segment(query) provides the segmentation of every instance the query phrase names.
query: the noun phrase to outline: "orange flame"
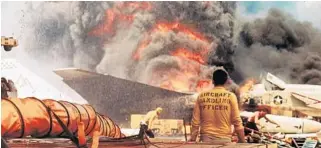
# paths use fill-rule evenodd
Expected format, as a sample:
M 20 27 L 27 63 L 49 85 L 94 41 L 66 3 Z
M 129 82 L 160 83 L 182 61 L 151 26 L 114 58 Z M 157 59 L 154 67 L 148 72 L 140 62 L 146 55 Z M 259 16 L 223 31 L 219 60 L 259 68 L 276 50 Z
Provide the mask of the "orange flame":
M 205 60 L 204 60 L 202 55 L 197 53 L 194 53 L 186 49 L 182 48 L 179 48 L 174 51 L 170 54 L 174 56 L 186 58 L 191 60 L 196 61 L 201 64 L 205 64 Z
M 149 84 L 161 87 L 167 89 L 177 91 L 201 91 L 212 87 L 211 80 L 201 77 L 201 72 L 200 67 L 206 63 L 207 55 L 209 51 L 209 45 L 210 43 L 207 38 L 200 33 L 191 28 L 176 21 L 177 22 L 160 22 L 156 23 L 152 29 L 146 33 L 145 37 L 138 45 L 132 56 L 133 59 L 137 61 L 141 60 L 143 51 L 145 50 L 147 46 L 151 43 L 151 39 L 150 35 L 156 32 L 165 33 L 172 31 L 175 33 L 182 33 L 188 36 L 192 40 L 196 40 L 204 42 L 206 47 L 199 47 L 197 52 L 191 50 L 183 47 L 175 47 L 169 54 L 176 57 L 178 61 L 180 70 L 179 71 L 175 70 L 172 71 L 167 69 L 159 70 L 154 70 L 151 77 L 152 81 Z M 120 2 L 110 9 L 106 10 L 105 15 L 104 21 L 100 24 L 96 26 L 93 30 L 89 32 L 89 35 L 100 36 L 107 34 L 112 36 L 116 35 L 117 25 L 120 24 L 130 25 L 135 18 L 134 13 L 139 10 L 146 11 L 152 10 L 152 6 L 150 2 Z M 186 61 L 195 61 L 193 62 L 188 62 Z M 205 3 L 208 5 L 210 3 Z
M 186 26 L 176 22 L 174 23 L 168 23 L 160 22 L 162 23 L 157 23 L 153 29 L 151 29 L 150 33 L 146 36 L 143 42 L 139 45 L 134 54 L 133 57 L 135 60 L 139 60 L 141 58 L 141 54 L 146 46 L 150 43 L 149 36 L 147 36 L 155 32 L 159 32 L 166 33 L 172 30 L 178 32 L 180 32 L 186 34 L 193 40 L 200 40 L 208 44 L 209 44 L 209 41 L 203 35 L 198 32 L 191 29 Z M 202 50 L 198 56 L 198 58 L 196 58 L 201 64 L 205 64 L 204 57 L 209 51 L 208 47 L 201 47 Z M 185 50 L 185 53 L 190 55 L 191 55 L 191 52 L 187 53 L 189 51 Z M 182 49 L 177 49 L 180 50 L 176 52 L 182 51 Z M 191 60 L 195 60 L 196 59 L 191 59 Z
M 127 8 L 131 7 L 132 8 L 136 9 L 151 10 L 152 8 L 152 4 L 151 6 L 150 2 L 125 2 L 123 3 L 117 6 L 122 9 L 126 7 Z
M 249 92 L 255 83 L 255 79 L 251 78 L 247 80 L 246 80 L 244 84 L 239 88 L 240 94 L 243 94 Z
M 207 90 L 213 88 L 212 81 L 213 80 L 207 79 L 202 79 L 204 80 L 199 80 L 197 84 L 196 91 L 199 92 L 204 91 L 202 90 Z
M 181 32 L 189 35 L 192 39 L 197 40 L 201 40 L 206 42 L 209 43 L 209 41 L 200 33 L 184 25 L 177 22 L 172 23 L 160 22 L 161 23 L 157 23 L 156 28 L 157 31 L 167 32 L 171 30 L 178 30 L 176 31 Z
M 163 81 L 160 85 L 161 88 L 168 89 L 174 91 L 179 91 L 183 92 L 190 91 L 191 89 L 191 87 L 187 80 L 179 79 L 183 77 L 176 76 L 176 77 L 169 78 L 168 80 Z
M 201 50 L 197 53 L 185 48 L 179 47 L 177 49 L 170 51 L 169 55 L 176 56 L 179 64 L 180 70 L 179 72 L 174 72 L 170 71 L 166 72 L 165 71 L 166 79 L 159 83 L 154 85 L 167 89 L 175 91 L 200 91 L 211 88 L 211 80 L 203 80 L 195 81 L 196 78 L 200 78 L 200 68 L 201 64 L 206 64 L 206 56 L 209 51 L 209 47 L 200 47 Z M 146 47 L 150 44 L 151 40 L 149 35 L 156 32 L 167 33 L 171 31 L 183 33 L 189 36 L 191 40 L 199 40 L 204 42 L 209 46 L 209 41 L 200 33 L 188 27 L 177 22 L 171 23 L 160 22 L 162 23 L 157 23 L 145 37 L 145 39 L 140 43 L 138 47 L 135 51 L 133 55 L 133 60 L 138 60 L 142 59 L 141 54 Z M 198 62 L 196 63 L 187 63 L 183 59 Z M 159 70 L 156 70 L 152 73 L 159 73 Z M 150 84 L 153 85 L 152 81 Z M 154 79 L 154 76 L 151 78 Z
M 200 92 L 204 90 L 207 90 L 212 88 L 211 81 L 210 79 L 199 79 L 201 73 L 200 64 L 196 62 L 189 62 L 180 57 L 177 58 L 180 70 L 162 69 L 154 69 L 152 76 L 151 82 L 149 84 L 151 85 L 158 86 L 162 88 L 175 91 L 186 92 Z M 156 82 L 156 80 L 158 80 L 161 82 Z
M 168 77 L 161 83 L 160 87 L 163 88 L 175 91 L 187 92 L 188 91 L 197 91 L 193 89 L 193 84 L 192 78 L 199 75 L 200 71 L 200 69 L 199 64 L 187 63 L 185 63 L 183 59 L 177 58 L 178 61 L 180 69 L 179 71 L 169 71 L 165 72 L 165 75 Z M 153 71 L 156 73 L 157 73 L 157 71 Z M 166 84 L 168 85 L 163 85 Z
M 145 40 L 141 42 L 141 43 L 134 54 L 133 58 L 136 60 L 139 60 L 141 57 L 140 53 L 148 46 L 151 41 L 150 39 L 146 40 Z
M 113 26 L 115 18 L 115 14 L 116 15 L 113 10 L 108 9 L 105 13 L 104 22 L 96 27 L 95 29 L 88 33 L 91 35 L 98 35 L 100 36 L 107 33 L 110 34 L 114 34 L 113 30 Z
M 168 78 L 168 79 L 162 82 L 159 86 L 159 87 L 170 90 L 174 91 L 187 92 L 203 92 L 201 91 L 212 89 L 213 87 L 211 80 L 207 79 L 202 79 L 196 82 L 197 83 L 192 83 L 190 80 L 186 79 L 185 80 L 183 75 L 176 75 L 178 76 Z M 193 85 L 196 84 L 196 86 Z
M 113 8 L 109 9 L 106 10 L 104 18 L 104 22 L 96 26 L 93 30 L 89 32 L 89 35 L 97 36 L 101 36 L 105 34 L 115 35 L 115 24 L 127 22 L 127 23 L 131 24 L 135 18 L 134 15 L 130 14 L 125 14 L 120 11 L 126 8 L 132 8 L 135 10 L 151 10 L 152 8 L 151 4 L 148 2 L 123 2 L 116 5 Z

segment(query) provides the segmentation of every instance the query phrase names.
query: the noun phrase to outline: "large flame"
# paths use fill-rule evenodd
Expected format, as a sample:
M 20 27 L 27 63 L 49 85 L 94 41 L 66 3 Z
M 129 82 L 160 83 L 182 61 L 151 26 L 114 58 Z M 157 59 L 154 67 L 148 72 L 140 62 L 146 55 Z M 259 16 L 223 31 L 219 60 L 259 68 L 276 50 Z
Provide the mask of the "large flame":
M 209 89 L 211 85 L 210 80 L 203 79 L 197 80 L 193 80 L 201 77 L 200 74 L 200 66 L 206 64 L 207 59 L 207 55 L 209 51 L 209 46 L 205 47 L 199 47 L 198 52 L 192 51 L 186 48 L 181 47 L 171 50 L 168 54 L 176 57 L 179 64 L 180 70 L 175 72 L 170 70 L 166 72 L 164 72 L 162 77 L 166 77 L 163 81 L 159 83 L 150 83 L 151 85 L 155 85 L 167 89 L 177 91 L 201 91 L 205 89 Z M 162 22 L 157 24 L 151 30 L 142 42 L 141 42 L 133 55 L 133 59 L 140 61 L 143 50 L 150 44 L 151 40 L 149 35 L 156 32 L 167 33 L 170 31 L 178 32 L 186 34 L 191 40 L 199 40 L 203 42 L 207 45 L 209 45 L 207 39 L 198 32 L 183 25 L 177 22 L 167 23 Z M 154 70 L 153 73 L 160 73 L 159 70 Z M 196 62 L 189 62 L 187 64 L 186 60 L 194 61 Z
M 184 25 L 177 22 L 170 23 L 166 22 L 160 22 L 155 25 L 155 26 L 148 34 L 138 47 L 133 56 L 133 57 L 135 60 L 139 60 L 141 58 L 141 54 L 146 46 L 150 43 L 150 37 L 149 35 L 156 32 L 168 33 L 170 31 L 180 32 L 186 34 L 193 40 L 200 40 L 208 44 L 209 46 L 209 42 L 203 35 L 196 31 Z M 206 59 L 205 55 L 207 55 L 209 51 L 208 47 L 199 47 L 202 49 L 200 53 L 193 53 L 183 48 L 178 48 L 179 51 L 174 52 L 176 55 L 187 54 L 191 57 L 197 57 L 199 61 L 203 62 L 200 64 L 205 64 Z
M 176 57 L 179 66 L 179 70 L 175 69 L 154 69 L 150 75 L 150 79 L 149 84 L 171 90 L 178 91 L 200 91 L 212 88 L 211 80 L 201 75 L 201 67 L 205 65 L 207 61 L 207 56 L 209 52 L 210 47 L 210 43 L 205 36 L 200 33 L 194 29 L 183 24 L 177 21 L 173 22 L 159 21 L 147 32 L 144 37 L 139 43 L 137 47 L 132 56 L 133 60 L 138 62 L 143 59 L 143 54 L 151 42 L 152 40 L 151 35 L 155 33 L 163 33 L 165 34 L 171 32 L 176 33 L 180 33 L 186 35 L 190 41 L 196 41 L 204 43 L 200 46 L 206 45 L 203 47 L 197 47 L 197 49 L 188 49 L 187 47 L 183 47 L 183 45 L 175 45 L 174 49 L 169 49 L 167 54 Z M 131 24 L 136 17 L 132 14 L 137 10 L 141 10 L 148 11 L 152 9 L 151 3 L 147 2 L 122 2 L 107 10 L 104 20 L 100 25 L 96 26 L 93 30 L 89 32 L 90 35 L 101 36 L 108 34 L 112 36 L 115 35 L 117 29 L 116 27 L 120 24 Z M 129 9 L 130 9 L 129 13 L 124 13 Z
M 151 80 L 149 83 L 151 85 L 157 86 L 165 89 L 182 92 L 198 92 L 210 89 L 213 87 L 212 83 L 210 79 L 203 78 L 202 79 L 200 75 L 201 73 L 201 66 L 203 66 L 196 61 L 186 60 L 185 57 L 176 57 L 179 66 L 179 70 L 175 69 L 154 69 Z

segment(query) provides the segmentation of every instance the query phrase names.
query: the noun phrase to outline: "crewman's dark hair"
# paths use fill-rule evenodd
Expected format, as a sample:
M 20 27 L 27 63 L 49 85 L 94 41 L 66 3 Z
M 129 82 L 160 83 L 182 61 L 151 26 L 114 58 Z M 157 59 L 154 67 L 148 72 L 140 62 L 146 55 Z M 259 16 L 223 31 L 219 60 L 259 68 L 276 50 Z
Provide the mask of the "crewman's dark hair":
M 213 74 L 213 78 L 212 78 L 214 86 L 215 85 L 224 85 L 226 82 L 228 78 L 228 76 L 227 72 L 223 71 L 225 70 L 217 69 L 219 70 L 215 70 Z
M 260 107 L 256 109 L 256 111 L 268 113 L 270 113 L 270 110 L 268 108 L 264 107 Z

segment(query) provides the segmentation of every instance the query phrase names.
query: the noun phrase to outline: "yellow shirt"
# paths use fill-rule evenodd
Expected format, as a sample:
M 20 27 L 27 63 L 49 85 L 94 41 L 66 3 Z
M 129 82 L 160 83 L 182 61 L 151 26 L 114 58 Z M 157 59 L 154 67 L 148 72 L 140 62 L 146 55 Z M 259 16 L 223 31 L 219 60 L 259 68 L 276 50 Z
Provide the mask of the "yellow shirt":
M 154 111 L 149 111 L 145 116 L 143 120 L 150 128 L 151 124 L 150 122 L 158 118 L 158 114 L 157 114 L 156 110 L 152 110 Z
M 234 125 L 235 130 L 243 129 L 242 120 L 241 120 L 238 106 L 237 99 L 234 93 L 228 91 L 223 87 L 216 87 L 212 90 L 200 93 L 196 101 L 193 112 L 191 138 L 193 140 L 195 140 L 198 134 L 199 128 L 200 126 L 200 135 L 207 135 L 216 137 L 221 138 L 231 138 L 232 134 L 231 125 Z

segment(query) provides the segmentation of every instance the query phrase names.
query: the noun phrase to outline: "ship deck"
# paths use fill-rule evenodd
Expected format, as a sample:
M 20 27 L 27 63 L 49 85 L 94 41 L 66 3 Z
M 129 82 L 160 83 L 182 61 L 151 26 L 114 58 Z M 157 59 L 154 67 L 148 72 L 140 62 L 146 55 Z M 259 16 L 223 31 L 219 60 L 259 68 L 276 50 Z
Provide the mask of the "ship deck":
M 184 143 L 186 142 L 180 140 L 159 138 L 153 138 L 155 139 L 150 139 L 150 143 L 146 144 L 147 145 L 142 144 L 140 140 L 123 141 L 111 142 L 99 142 L 99 148 L 111 147 L 116 148 L 142 148 L 146 147 L 151 148 L 203 148 L 231 148 L 235 147 L 244 148 L 275 148 L 278 146 L 275 144 L 251 144 L 245 143 L 241 144 L 241 143 L 218 144 L 212 143 L 213 144 L 207 143 Z M 69 139 L 59 138 L 47 138 L 43 139 L 27 138 L 18 138 L 16 139 L 6 139 L 7 145 L 11 148 L 19 148 L 23 147 L 28 148 L 39 148 L 48 147 L 59 148 L 57 147 L 64 148 L 72 148 L 76 147 Z M 87 143 L 88 148 L 92 147 L 91 146 L 91 143 Z

